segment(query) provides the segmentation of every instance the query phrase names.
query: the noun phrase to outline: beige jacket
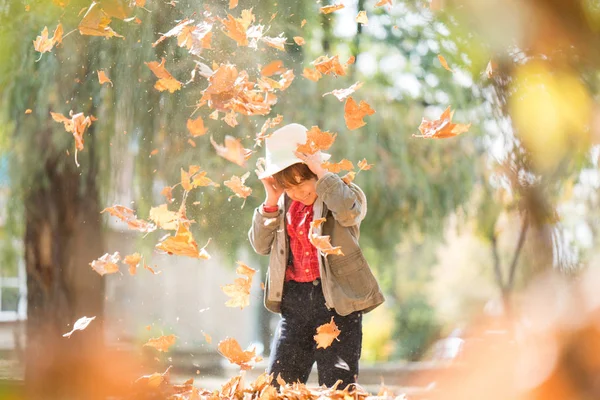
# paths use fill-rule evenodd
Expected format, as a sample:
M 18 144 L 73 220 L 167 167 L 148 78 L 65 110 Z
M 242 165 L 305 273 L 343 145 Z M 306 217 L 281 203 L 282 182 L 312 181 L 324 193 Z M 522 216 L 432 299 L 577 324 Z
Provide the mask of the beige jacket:
M 337 174 L 327 173 L 316 184 L 317 199 L 313 206 L 315 219 L 325 217 L 326 221 L 315 231 L 321 235 L 329 235 L 332 246 L 340 246 L 344 255 L 320 255 L 319 263 L 323 292 L 327 307 L 335 309 L 337 313 L 343 316 L 356 311 L 368 312 L 384 302 L 384 297 L 374 276 L 358 244 L 360 223 L 366 214 L 367 208 L 366 198 L 363 192 L 356 184 L 345 184 Z M 262 255 L 270 255 L 267 275 L 264 301 L 266 308 L 275 313 L 280 313 L 280 308 L 289 249 L 289 239 L 287 234 L 285 214 L 291 203 L 291 199 L 285 195 L 279 199 L 279 210 L 272 213 L 264 212 L 261 204 L 254 212 L 252 226 L 249 231 L 249 240 L 255 251 Z

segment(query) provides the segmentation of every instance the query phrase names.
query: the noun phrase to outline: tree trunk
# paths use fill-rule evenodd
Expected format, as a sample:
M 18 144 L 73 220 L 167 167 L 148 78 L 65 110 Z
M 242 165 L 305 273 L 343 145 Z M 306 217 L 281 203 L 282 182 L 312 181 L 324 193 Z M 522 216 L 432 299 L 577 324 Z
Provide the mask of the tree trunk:
M 104 281 L 88 264 L 103 253 L 104 248 L 96 180 L 97 162 L 91 153 L 85 160 L 90 163 L 77 170 L 73 162 L 58 162 L 52 158 L 45 165 L 45 177 L 25 195 L 25 237 L 24 242 L 27 277 L 27 329 L 25 382 L 28 398 L 61 399 L 92 399 L 101 398 L 104 387 L 98 384 L 102 379 L 100 367 L 108 370 L 107 365 L 97 365 L 103 354 L 103 331 Z M 83 331 L 77 331 L 68 339 L 61 335 L 71 330 L 75 321 L 84 316 L 97 318 Z M 85 151 L 94 152 L 93 148 L 87 147 Z M 49 129 L 44 135 L 52 135 Z

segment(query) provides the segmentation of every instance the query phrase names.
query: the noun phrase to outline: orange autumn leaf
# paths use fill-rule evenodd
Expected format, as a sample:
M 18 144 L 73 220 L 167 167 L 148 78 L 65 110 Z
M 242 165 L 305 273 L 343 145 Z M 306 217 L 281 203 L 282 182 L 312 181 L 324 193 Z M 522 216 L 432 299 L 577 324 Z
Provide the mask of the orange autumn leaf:
M 265 66 L 261 69 L 261 75 L 265 77 L 269 77 L 275 74 L 280 73 L 285 71 L 285 69 L 281 60 L 276 60 L 271 62 Z
M 335 5 L 330 5 L 322 7 L 320 7 L 320 13 L 327 14 L 332 13 L 345 7 L 343 4 L 333 4 Z
M 192 137 L 196 137 L 201 136 L 207 133 L 207 128 L 205 128 L 203 120 L 200 116 L 198 118 L 194 120 L 190 119 L 187 120 L 187 128 L 192 136 Z
M 25 114 L 31 114 L 32 112 L 32 110 L 30 109 L 26 109 L 25 112 Z
M 343 66 L 339 61 L 339 56 L 328 57 L 324 55 L 319 57 L 313 61 L 313 65 L 315 66 L 316 70 L 323 74 L 329 75 L 340 76 L 345 76 L 347 68 L 350 64 L 354 63 L 355 57 L 350 57 L 347 62 Z
M 278 373 L 277 378 L 276 376 L 276 381 L 280 386 L 281 387 L 285 387 L 287 384 L 287 382 L 281 377 L 281 373 Z
M 356 82 L 356 83 L 345 89 L 336 89 L 330 92 L 323 94 L 323 96 L 325 96 L 329 94 L 333 94 L 339 101 L 342 101 L 351 95 L 357 90 L 361 88 L 363 84 L 362 82 Z
M 359 161 L 357 164 L 359 168 L 359 170 L 370 170 L 373 166 L 373 164 L 368 164 L 366 159 L 364 157 L 363 160 Z
M 237 7 L 238 5 L 238 0 L 229 0 L 229 9 L 233 9 Z
M 237 115 L 238 114 L 233 111 L 226 113 L 222 120 L 226 122 L 230 127 L 234 127 L 238 125 L 237 118 L 236 120 Z
M 375 5 L 375 7 L 378 7 L 383 6 L 387 4 L 391 6 L 392 6 L 392 0 L 379 0 Z
M 301 46 L 305 44 L 306 43 L 304 38 L 300 36 L 296 36 L 294 37 L 293 38 L 294 42 L 299 46 Z
M 144 269 L 148 270 L 150 272 L 154 275 L 157 275 L 161 273 L 163 271 L 158 271 L 158 272 L 153 269 L 146 264 L 144 262 Z M 155 266 L 156 268 L 156 265 Z
M 345 104 L 344 112 L 344 118 L 348 129 L 353 130 L 361 127 L 367 124 L 362 120 L 366 116 L 374 114 L 375 110 L 372 109 L 369 104 L 362 99 L 358 105 L 352 97 L 348 97 Z
M 307 154 L 313 154 L 321 150 L 325 150 L 329 149 L 334 142 L 338 134 L 333 134 L 328 131 L 321 131 L 318 126 L 312 126 L 307 132 L 307 139 L 306 143 L 298 145 L 297 150 L 299 152 Z
M 76 330 L 80 330 L 81 331 L 87 328 L 88 326 L 96 317 L 85 317 L 85 316 L 80 318 L 75 322 L 71 331 L 62 335 L 64 337 L 70 337 Z
M 98 120 L 92 115 L 86 117 L 83 113 L 72 114 L 72 110 L 70 113 L 70 118 L 65 117 L 63 114 L 50 112 L 51 115 L 54 121 L 64 124 L 65 130 L 72 133 L 75 140 L 76 149 L 81 152 L 84 148 L 84 144 L 83 135 L 87 128 L 91 126 L 92 122 Z
M 156 226 L 144 220 L 138 219 L 133 210 L 121 205 L 114 205 L 116 206 L 108 207 L 101 211 L 101 213 L 107 212 L 113 216 L 118 218 L 122 221 L 126 223 L 130 229 L 137 230 L 146 233 L 156 230 Z
M 357 23 L 362 23 L 360 24 L 367 25 L 368 23 L 368 18 L 366 12 L 367 11 L 359 11 L 359 12 L 355 19 Z
M 261 145 L 263 141 L 271 135 L 267 135 L 267 130 L 271 128 L 278 126 L 283 120 L 283 115 L 278 115 L 273 118 L 268 118 L 263 125 L 260 132 L 256 134 L 255 141 L 255 145 Z
M 247 172 L 240 177 L 234 175 L 228 180 L 222 183 L 227 187 L 231 189 L 235 194 L 235 196 L 245 199 L 253 193 L 251 188 L 244 185 L 245 181 L 249 176 L 251 172 Z M 230 201 L 233 196 L 230 196 L 229 199 Z
M 342 181 L 348 185 L 355 179 L 356 173 L 357 172 L 351 171 L 344 175 L 345 176 L 341 177 Z
M 439 119 L 432 121 L 426 120 L 424 117 L 418 129 L 422 133 L 419 135 L 413 135 L 413 137 L 429 138 L 440 139 L 454 137 L 460 134 L 467 132 L 472 124 L 459 124 L 452 123 L 452 118 L 454 113 L 449 106 L 442 114 Z
M 252 282 L 252 279 L 256 271 L 240 261 L 237 261 L 238 266 L 236 270 L 237 274 L 242 276 L 235 279 L 233 284 L 230 284 L 221 286 L 222 291 L 231 298 L 224 304 L 228 307 L 240 307 L 241 310 L 249 305 L 249 299 Z
M 437 55 L 438 59 L 443 67 L 447 70 L 451 72 L 454 72 L 449 66 L 446 60 L 442 55 Z
M 219 185 L 206 176 L 207 172 L 201 170 L 199 166 L 195 165 L 190 165 L 189 170 L 187 172 L 181 168 L 181 183 L 185 190 L 188 191 L 198 187 L 210 186 L 219 187 Z
M 173 334 L 165 336 L 148 340 L 143 346 L 152 347 L 161 352 L 167 352 L 170 347 L 174 344 L 176 340 L 176 336 Z
M 247 26 L 242 19 L 238 19 L 234 17 L 229 13 L 226 20 L 219 18 L 220 21 L 223 25 L 223 31 L 226 35 L 232 39 L 240 46 L 247 46 L 249 43 L 246 32 L 247 31 L 249 24 Z
M 332 317 L 330 322 L 317 327 L 317 333 L 314 337 L 314 339 L 317 344 L 317 349 L 322 348 L 326 348 L 330 346 L 334 342 L 332 341 L 337 339 L 341 332 L 338 328 L 334 321 L 334 317 Z
M 262 40 L 268 45 L 281 51 L 285 51 L 285 43 L 287 39 L 288 38 L 281 36 L 284 34 L 280 34 L 280 36 L 276 37 L 262 36 Z
M 145 63 L 152 71 L 159 80 L 155 83 L 154 87 L 159 91 L 163 91 L 167 90 L 172 93 L 180 89 L 183 84 L 177 80 L 166 70 L 165 65 L 166 59 L 163 57 L 160 64 L 155 61 Z
M 160 242 L 155 247 L 157 250 L 165 252 L 171 255 L 179 255 L 202 259 L 210 259 L 210 255 L 206 252 L 205 247 L 200 250 L 192 235 L 185 223 L 180 222 L 175 236 L 169 236 Z
M 212 337 L 208 334 L 204 332 L 202 332 L 204 336 L 205 340 L 208 344 L 211 344 L 212 342 Z
M 322 167 L 333 173 L 338 173 L 342 171 L 343 170 L 347 170 L 347 171 L 355 169 L 352 163 L 352 162 L 346 159 L 342 159 L 339 163 L 323 162 Z
M 150 375 L 144 375 L 134 381 L 137 384 L 145 384 L 149 387 L 154 388 L 158 387 L 165 382 L 168 382 L 170 373 L 169 372 L 172 367 L 173 366 L 169 366 L 164 373 L 154 373 Z
M 320 235 L 315 231 L 322 223 L 326 221 L 326 217 L 313 220 L 310 224 L 310 230 L 309 241 L 322 253 L 326 255 L 344 255 L 342 251 L 340 246 L 333 247 L 330 242 L 330 235 Z
M 215 110 L 215 111 L 210 114 L 209 113 L 209 118 L 213 120 L 218 120 L 218 110 Z
M 98 3 L 92 2 L 78 26 L 78 29 L 81 35 L 100 36 L 109 38 L 112 37 L 117 37 L 124 38 L 114 31 L 109 25 L 111 21 L 111 16 L 104 10 L 101 7 Z
M 105 83 L 110 83 L 110 84 L 112 88 L 113 84 L 106 74 L 106 72 L 102 70 L 99 70 L 97 71 L 99 82 L 101 85 Z
M 168 186 L 166 187 L 164 187 L 161 191 L 161 195 L 165 196 L 166 200 L 170 203 L 173 202 L 172 187 Z
M 210 139 L 211 143 L 215 149 L 218 155 L 240 166 L 244 167 L 247 159 L 251 156 L 252 152 L 251 150 L 245 149 L 242 145 L 240 140 L 236 139 L 232 136 L 226 135 L 224 141 L 224 145 L 220 145 L 215 142 L 211 135 Z
M 168 210 L 167 204 L 163 204 L 156 207 L 151 207 L 149 214 L 149 219 L 153 221 L 159 228 L 167 230 L 177 230 L 179 222 L 182 217 L 180 213 Z
M 130 275 L 135 275 L 136 273 L 136 269 L 142 258 L 141 254 L 136 252 L 132 254 L 125 256 L 122 262 L 128 265 L 129 265 L 129 271 Z
M 203 49 L 210 49 L 210 42 L 212 35 L 212 31 L 213 23 L 203 22 L 193 26 L 194 21 L 186 18 L 166 33 L 162 35 L 159 39 L 152 44 L 153 48 L 167 38 L 177 36 L 178 47 L 187 48 L 190 54 L 199 56 Z
M 62 24 L 59 23 L 56 28 L 52 38 L 48 38 L 48 28 L 46 27 L 42 30 L 41 34 L 33 42 L 35 50 L 41 53 L 50 52 L 54 46 L 62 42 L 63 29 Z
M 314 82 L 317 82 L 322 76 L 322 75 L 318 70 L 309 68 L 305 68 L 304 67 L 302 76 Z
M 120 252 L 116 252 L 112 254 L 107 253 L 95 260 L 88 264 L 98 273 L 98 274 L 102 276 L 106 274 L 111 274 L 119 272 L 118 262 L 120 261 L 121 257 L 119 253 Z
M 250 363 L 256 360 L 255 348 L 250 351 L 243 351 L 241 347 L 237 341 L 233 338 L 227 338 L 218 343 L 218 349 L 219 353 L 228 359 L 232 364 L 236 364 L 240 366 L 242 370 L 247 370 L 251 368 Z
M 281 78 L 278 82 L 281 91 L 283 91 L 287 89 L 291 84 L 295 77 L 295 76 L 292 69 L 290 69 L 281 74 Z

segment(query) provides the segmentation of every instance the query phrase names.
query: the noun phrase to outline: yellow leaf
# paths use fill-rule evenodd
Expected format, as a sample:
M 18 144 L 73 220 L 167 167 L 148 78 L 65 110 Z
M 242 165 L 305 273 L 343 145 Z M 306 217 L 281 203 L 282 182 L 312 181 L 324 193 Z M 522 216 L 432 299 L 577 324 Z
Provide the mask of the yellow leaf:
M 314 339 L 317 344 L 317 349 L 322 348 L 327 348 L 332 344 L 333 340 L 337 339 L 341 332 L 338 328 L 334 321 L 334 317 L 332 317 L 330 322 L 322 325 L 317 328 L 317 333 L 314 337 Z
M 167 352 L 170 347 L 175 343 L 176 339 L 176 335 L 170 334 L 172 335 L 162 336 L 158 338 L 148 340 L 143 346 L 152 347 L 161 352 Z
M 441 55 L 439 55 L 437 56 L 442 66 L 447 70 L 451 72 L 453 72 L 453 70 L 449 67 L 447 62 L 445 58 Z
M 368 23 L 368 18 L 366 14 L 366 11 L 359 11 L 358 15 L 356 17 L 356 22 L 365 25 L 369 24 Z

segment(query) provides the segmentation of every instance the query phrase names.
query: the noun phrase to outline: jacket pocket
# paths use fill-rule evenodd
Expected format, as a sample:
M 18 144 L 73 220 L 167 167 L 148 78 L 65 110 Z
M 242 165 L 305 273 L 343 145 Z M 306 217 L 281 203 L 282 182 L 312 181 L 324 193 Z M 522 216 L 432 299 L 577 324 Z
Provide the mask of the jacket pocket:
M 341 260 L 330 261 L 330 267 L 336 281 L 346 296 L 355 299 L 359 299 L 364 297 L 371 293 L 376 282 L 370 268 L 360 250 L 345 257 Z

